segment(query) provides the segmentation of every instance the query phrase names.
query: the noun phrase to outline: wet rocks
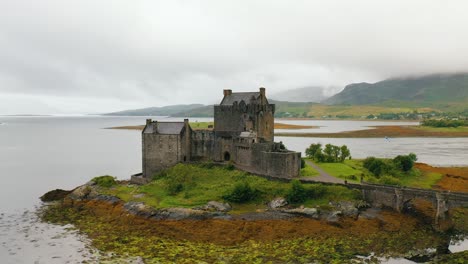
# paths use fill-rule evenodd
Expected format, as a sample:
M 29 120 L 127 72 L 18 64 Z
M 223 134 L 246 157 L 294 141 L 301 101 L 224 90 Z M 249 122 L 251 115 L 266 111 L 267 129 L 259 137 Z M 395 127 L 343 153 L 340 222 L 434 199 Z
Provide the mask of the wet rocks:
M 289 209 L 285 209 L 279 210 L 282 212 L 292 214 L 299 215 L 311 218 L 318 219 L 320 215 L 318 209 L 314 208 L 301 207 L 297 208 Z
M 46 193 L 40 197 L 41 201 L 46 202 L 56 201 L 64 199 L 67 195 L 71 193 L 73 191 L 69 191 L 60 189 L 56 189 Z
M 278 197 L 272 200 L 268 203 L 268 207 L 271 209 L 275 209 L 286 206 L 288 203 L 286 199 L 282 197 Z
M 85 184 L 73 190 L 68 196 L 70 199 L 79 201 L 92 199 L 97 197 L 98 195 L 98 191 L 97 193 L 96 187 L 91 184 Z
M 158 220 L 181 220 L 185 219 L 200 220 L 212 218 L 221 218 L 226 215 L 222 212 L 214 211 L 216 212 L 211 212 L 203 210 L 186 208 L 172 208 L 160 209 L 158 210 L 141 202 L 129 202 L 124 204 L 124 209 L 131 214 L 146 218 L 150 218 Z
M 128 212 L 134 215 L 140 216 L 145 218 L 149 218 L 157 214 L 157 211 L 153 208 L 147 205 L 142 202 L 128 202 L 124 204 L 123 208 Z
M 199 210 L 208 211 L 212 212 L 216 211 L 221 212 L 227 212 L 231 210 L 232 210 L 231 204 L 214 201 L 209 201 L 206 205 L 199 207 L 194 208 L 192 209 Z

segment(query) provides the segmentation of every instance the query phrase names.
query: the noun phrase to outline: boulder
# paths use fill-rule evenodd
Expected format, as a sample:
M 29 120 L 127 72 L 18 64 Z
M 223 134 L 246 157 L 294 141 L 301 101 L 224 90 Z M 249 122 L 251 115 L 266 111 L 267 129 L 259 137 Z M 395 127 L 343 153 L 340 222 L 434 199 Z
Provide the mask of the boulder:
M 123 208 L 128 212 L 134 215 L 135 215 L 147 218 L 151 217 L 157 214 L 158 211 L 142 202 L 129 202 L 124 204 Z
M 356 208 L 353 202 L 346 201 L 342 201 L 338 203 L 338 207 L 343 215 L 349 217 L 354 217 L 354 218 L 358 216 L 359 212 L 358 208 Z
M 214 201 L 209 201 L 207 204 L 202 207 L 201 206 L 201 210 L 210 211 L 229 212 L 228 211 L 232 210 L 231 204 Z
M 319 218 L 319 213 L 317 209 L 315 208 L 314 208 L 300 207 L 302 208 L 286 209 L 280 211 L 291 214 L 301 215 L 303 216 L 312 218 L 317 219 Z
M 81 201 L 82 200 L 87 200 L 95 198 L 98 194 L 94 186 L 86 184 L 81 186 L 80 186 L 73 190 L 68 196 L 69 199 Z
M 326 220 L 328 223 L 332 223 L 333 224 L 339 222 L 340 218 L 340 217 L 342 214 L 342 212 L 338 210 L 336 211 L 334 211 L 330 212 L 326 218 Z
M 56 189 L 46 193 L 42 196 L 40 197 L 41 201 L 45 202 L 49 202 L 54 201 L 61 200 L 63 199 L 73 191 L 69 191 L 60 189 Z
M 113 196 L 109 195 L 105 195 L 99 194 L 93 199 L 95 200 L 104 201 L 109 203 L 114 204 L 118 203 L 122 201 L 120 198 Z
M 162 209 L 158 211 L 151 217 L 158 220 L 181 220 L 185 219 L 200 220 L 222 216 L 225 214 L 221 212 L 210 212 L 203 210 L 194 209 L 186 208 L 168 208 L 166 209 Z
M 271 209 L 276 209 L 282 207 L 283 207 L 288 204 L 287 200 L 285 198 L 281 197 L 276 197 L 278 198 L 275 198 L 268 203 L 268 207 Z

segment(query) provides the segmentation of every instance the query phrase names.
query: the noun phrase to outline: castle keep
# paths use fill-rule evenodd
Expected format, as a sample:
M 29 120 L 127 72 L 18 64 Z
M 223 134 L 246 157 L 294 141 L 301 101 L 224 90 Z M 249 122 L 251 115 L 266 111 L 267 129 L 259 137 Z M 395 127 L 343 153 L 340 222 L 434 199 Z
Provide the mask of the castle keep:
M 207 161 L 222 162 L 231 162 L 238 168 L 252 173 L 276 177 L 292 178 L 299 175 L 301 160 L 301 154 L 283 149 L 281 143 L 274 143 L 274 119 L 275 105 L 269 103 L 265 95 L 265 88 L 260 88 L 259 92 L 246 92 L 234 93 L 230 90 L 224 90 L 224 96 L 220 104 L 214 106 L 214 128 L 205 130 L 195 130 L 190 127 L 188 119 L 183 122 L 160 122 L 147 119 L 142 135 L 143 171 L 142 178 L 149 179 L 160 171 L 181 162 Z

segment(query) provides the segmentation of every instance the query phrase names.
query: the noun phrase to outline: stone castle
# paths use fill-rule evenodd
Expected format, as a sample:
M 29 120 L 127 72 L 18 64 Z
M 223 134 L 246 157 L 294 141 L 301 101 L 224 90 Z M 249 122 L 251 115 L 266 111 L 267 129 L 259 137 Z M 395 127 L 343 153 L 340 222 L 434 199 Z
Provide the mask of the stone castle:
M 285 150 L 281 143 L 274 143 L 274 119 L 275 105 L 269 103 L 265 95 L 265 88 L 260 88 L 259 92 L 244 92 L 234 93 L 230 90 L 224 90 L 224 96 L 220 104 L 214 106 L 214 127 L 206 130 L 196 130 L 192 129 L 187 118 L 182 122 L 160 122 L 147 119 L 145 128 L 142 133 L 143 174 L 137 178 L 148 180 L 157 173 L 178 163 L 202 161 L 225 162 L 231 163 L 238 168 L 256 174 L 275 177 L 291 178 L 299 175 L 301 163 L 301 153 Z

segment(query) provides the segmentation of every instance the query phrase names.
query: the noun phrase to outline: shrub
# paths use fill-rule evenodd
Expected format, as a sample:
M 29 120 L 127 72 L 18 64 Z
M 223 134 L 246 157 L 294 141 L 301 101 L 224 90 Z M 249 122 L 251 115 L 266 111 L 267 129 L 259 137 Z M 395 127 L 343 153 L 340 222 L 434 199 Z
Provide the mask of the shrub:
M 160 172 L 153 175 L 152 179 L 153 181 L 155 180 L 162 179 L 167 177 L 167 171 L 165 170 L 164 170 L 160 171 Z
M 297 180 L 293 180 L 292 182 L 291 180 L 291 187 L 287 194 L 286 193 L 286 198 L 289 203 L 299 203 L 304 202 L 307 198 L 307 191 L 304 187 L 301 182 Z
M 235 167 L 232 161 L 230 161 L 225 167 L 225 169 L 230 170 L 234 170 L 235 168 Z
M 232 190 L 228 193 L 221 197 L 227 201 L 237 203 L 243 203 L 248 202 L 254 200 L 258 197 L 259 193 L 260 192 L 256 189 L 251 187 L 249 183 L 245 181 L 243 182 L 237 183 Z
M 301 159 L 301 169 L 305 168 L 305 160 L 303 159 Z
M 369 157 L 365 159 L 363 163 L 363 166 L 367 169 L 373 174 L 378 177 L 386 172 L 390 169 L 389 167 L 383 160 L 375 158 L 376 157 Z
M 309 198 L 317 199 L 323 197 L 326 193 L 327 190 L 326 187 L 320 184 L 316 184 L 309 186 L 307 189 L 307 193 Z
M 103 187 L 107 187 L 107 188 L 112 186 L 116 184 L 116 178 L 108 175 L 104 175 L 106 176 L 101 176 L 93 178 L 91 181 L 97 184 L 98 186 Z
M 379 183 L 389 185 L 395 185 L 400 186 L 401 184 L 400 180 L 394 177 L 389 176 L 385 175 L 387 176 L 383 176 L 379 179 Z
M 193 173 L 190 169 L 190 167 L 182 166 L 177 165 L 173 170 L 164 177 L 165 185 L 165 190 L 171 195 L 175 195 L 183 190 L 187 190 L 194 187 L 196 183 L 193 178 Z
M 406 172 L 412 169 L 414 162 L 413 158 L 408 155 L 399 155 L 393 159 L 393 162 L 397 168 L 401 169 L 402 171 Z

